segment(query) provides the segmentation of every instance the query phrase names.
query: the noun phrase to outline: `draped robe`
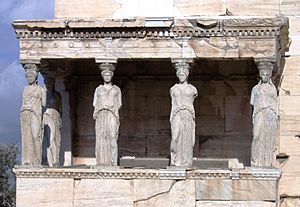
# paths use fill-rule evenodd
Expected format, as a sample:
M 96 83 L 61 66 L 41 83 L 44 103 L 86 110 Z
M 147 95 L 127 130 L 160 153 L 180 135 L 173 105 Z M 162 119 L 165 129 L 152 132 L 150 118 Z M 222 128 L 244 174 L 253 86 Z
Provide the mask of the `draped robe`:
M 197 89 L 190 84 L 175 84 L 170 90 L 170 94 L 172 101 L 172 105 L 170 118 L 171 126 L 171 135 L 172 135 L 170 151 L 171 151 L 171 165 L 176 166 L 192 166 L 193 158 L 193 149 L 195 142 L 195 113 L 193 105 L 193 101 L 197 95 Z
M 261 81 L 252 89 L 250 102 L 253 107 L 253 114 L 252 118 L 253 124 L 253 137 L 251 149 L 251 166 L 260 167 L 272 167 L 272 165 L 275 153 L 275 143 L 277 128 L 277 121 L 278 117 L 277 110 L 277 93 L 276 89 L 274 85 L 271 80 L 267 83 L 261 83 Z
M 120 88 L 114 85 L 109 89 L 106 88 L 101 84 L 95 91 L 93 103 L 94 107 L 94 114 L 93 116 L 96 122 L 95 126 L 96 136 L 96 146 L 95 150 L 96 160 L 97 165 L 108 166 L 116 166 L 117 162 L 118 154 L 117 141 L 119 133 L 119 110 L 122 104 L 121 97 L 121 92 Z
M 34 84 L 34 85 L 25 86 L 22 97 L 22 105 L 20 115 L 21 132 L 22 140 L 22 165 L 42 165 L 42 106 L 45 106 L 46 100 L 46 93 L 45 89 L 38 85 Z

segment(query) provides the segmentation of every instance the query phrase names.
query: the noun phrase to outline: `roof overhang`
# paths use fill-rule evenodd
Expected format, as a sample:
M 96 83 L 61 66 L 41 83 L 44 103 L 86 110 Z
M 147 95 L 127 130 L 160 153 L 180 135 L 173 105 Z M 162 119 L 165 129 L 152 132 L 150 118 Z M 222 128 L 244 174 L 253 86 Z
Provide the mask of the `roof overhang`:
M 16 21 L 12 24 L 20 41 L 20 63 L 35 60 L 47 59 L 80 58 L 110 59 L 139 59 L 168 58 L 172 59 L 185 58 L 190 59 L 209 58 L 222 59 L 226 58 L 235 59 L 252 58 L 257 61 L 262 60 L 270 61 L 275 63 L 275 70 L 281 74 L 284 63 L 284 56 L 289 47 L 288 26 L 288 18 L 283 16 L 262 18 L 252 17 L 218 16 L 219 17 L 207 17 L 184 19 L 163 18 L 147 19 L 143 18 L 129 19 L 67 19 Z

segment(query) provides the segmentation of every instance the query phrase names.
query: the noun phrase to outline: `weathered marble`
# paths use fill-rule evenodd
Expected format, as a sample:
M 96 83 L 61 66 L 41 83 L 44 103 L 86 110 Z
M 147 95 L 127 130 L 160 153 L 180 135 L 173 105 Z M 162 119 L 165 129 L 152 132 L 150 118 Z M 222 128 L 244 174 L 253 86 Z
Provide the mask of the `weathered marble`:
M 58 18 L 62 18 L 87 17 L 91 17 L 104 18 L 113 17 L 114 13 L 120 8 L 121 4 L 121 3 L 116 0 L 91 0 L 87 3 L 82 3 L 82 1 L 75 0 L 71 3 L 67 0 L 55 0 L 55 17 Z M 98 9 L 100 7 L 103 9 Z
M 115 65 L 108 63 L 104 63 L 100 65 L 101 75 L 104 81 L 104 85 L 101 85 L 96 88 L 94 95 L 93 106 L 95 107 L 93 116 L 96 121 L 95 129 L 96 133 L 96 146 L 95 150 L 96 158 L 96 165 L 112 165 L 116 166 L 118 158 L 118 151 L 117 142 L 119 134 L 119 127 L 120 123 L 119 116 L 119 110 L 122 104 L 121 91 L 119 87 L 115 85 L 112 85 L 111 80 L 113 76 L 113 72 L 115 69 Z
M 176 170 L 172 169 L 164 170 L 134 169 L 115 169 L 106 167 L 88 168 L 29 168 L 19 167 L 14 169 L 17 179 L 17 206 L 95 206 L 111 207 L 109 206 L 151 207 L 155 206 L 162 207 L 195 207 L 201 203 L 210 206 L 216 202 L 216 206 L 247 206 L 254 207 L 254 204 L 265 207 L 266 202 L 273 207 L 277 193 L 274 189 L 278 182 L 280 175 L 279 171 L 274 169 L 267 170 L 263 169 L 217 170 Z M 232 194 L 228 191 L 221 193 L 221 199 L 226 194 L 228 199 L 239 199 L 239 201 L 231 201 L 225 200 L 222 202 L 217 196 L 217 192 L 232 188 Z M 217 182 L 236 183 L 231 186 L 226 184 L 221 187 Z M 206 191 L 200 194 L 204 196 L 210 195 L 213 197 L 199 197 L 199 188 Z M 208 182 L 210 184 L 208 189 L 204 189 Z M 33 200 L 31 194 L 35 195 Z
M 189 84 L 187 80 L 189 75 L 190 65 L 185 62 L 179 62 L 175 64 L 176 70 L 176 74 L 179 80 L 179 84 L 175 84 L 170 90 L 170 94 L 172 101 L 172 105 L 170 118 L 171 126 L 171 133 L 172 137 L 170 149 L 171 153 L 171 165 L 178 166 L 192 166 L 193 162 L 193 149 L 195 142 L 195 112 L 193 104 L 194 100 L 198 94 L 197 89 L 193 85 Z
M 143 180 L 140 181 L 135 179 L 134 184 L 135 188 L 134 189 L 135 194 L 134 199 L 134 207 L 151 207 L 155 206 L 172 207 L 182 207 L 180 206 L 189 207 L 194 207 L 196 202 L 195 197 L 195 180 L 183 180 L 179 181 L 173 180 Z M 143 193 L 141 196 L 141 192 L 137 192 L 143 187 L 141 186 L 148 186 L 142 191 Z
M 40 207 L 50 206 L 57 207 L 65 206 L 63 207 L 73 207 L 73 192 L 74 180 L 69 178 L 62 178 L 58 179 L 53 177 L 54 178 L 36 178 L 32 179 L 24 178 L 18 178 L 17 180 L 16 187 L 17 191 L 16 196 L 16 207 L 27 207 L 29 206 Z
M 272 202 L 254 201 L 197 201 L 197 203 L 196 207 L 276 207 L 276 203 Z
M 300 205 L 300 198 L 294 198 L 290 197 L 290 199 L 288 196 L 287 198 L 283 198 L 281 201 L 280 207 L 299 207 Z
M 207 200 L 240 201 L 259 201 L 257 200 L 266 201 L 276 201 L 277 183 L 271 180 L 255 180 L 251 179 L 247 180 L 227 180 L 214 179 L 210 180 L 196 180 L 196 200 Z
M 91 207 L 96 207 L 100 205 L 104 207 L 133 207 L 133 181 L 131 180 L 102 179 L 83 179 L 81 180 L 74 180 L 74 207 L 80 207 L 84 206 Z
M 45 89 L 37 84 L 37 79 L 39 70 L 36 64 L 24 64 L 25 73 L 29 84 L 28 86 L 25 86 L 22 97 L 22 105 L 20 115 L 21 132 L 22 140 L 22 165 L 42 165 L 42 143 L 43 139 L 42 132 L 42 108 L 46 103 L 46 93 Z
M 277 129 L 278 112 L 277 111 L 277 92 L 276 88 L 271 79 L 273 67 L 275 66 L 270 62 L 259 62 L 258 67 L 261 80 L 252 90 L 250 103 L 253 105 L 253 137 L 251 149 L 251 166 L 258 167 L 271 167 L 274 165 L 275 151 L 275 141 Z
M 49 77 L 45 77 L 44 80 L 47 90 L 47 95 L 46 110 L 43 115 L 44 133 L 44 137 L 47 141 L 47 159 L 49 166 L 53 167 L 54 166 L 59 166 L 60 161 L 59 156 L 60 158 L 61 138 L 61 130 L 62 122 L 61 118 L 62 110 L 62 105 L 61 96 L 55 89 L 55 81 L 54 79 Z

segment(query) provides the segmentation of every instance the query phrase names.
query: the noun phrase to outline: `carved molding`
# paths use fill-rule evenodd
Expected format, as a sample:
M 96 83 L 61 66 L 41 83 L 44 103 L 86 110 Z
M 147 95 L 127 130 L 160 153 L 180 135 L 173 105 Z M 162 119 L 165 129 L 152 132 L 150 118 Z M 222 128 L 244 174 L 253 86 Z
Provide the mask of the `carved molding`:
M 183 179 L 249 179 L 272 180 L 279 180 L 281 173 L 278 169 L 265 169 L 253 168 L 226 170 L 203 170 L 167 169 L 161 169 L 157 170 L 153 169 L 106 169 L 93 169 L 85 168 L 86 169 L 75 168 L 26 168 L 18 166 L 14 170 L 14 172 L 18 178 L 71 178 L 78 179 L 82 178 L 105 179 L 176 179 L 174 180 Z
M 262 37 L 260 36 L 271 37 L 279 36 L 283 27 L 288 27 L 288 20 L 286 17 L 266 18 L 250 18 L 246 19 L 242 18 L 224 18 L 217 17 L 209 19 L 178 19 L 168 20 L 168 22 L 172 21 L 172 24 L 165 23 L 165 26 L 147 26 L 147 21 L 144 19 L 134 19 L 130 22 L 126 20 L 97 19 L 93 20 L 70 20 L 26 21 L 15 21 L 13 25 L 16 31 L 17 37 L 21 39 L 61 39 L 68 38 L 75 39 L 104 38 L 144 38 L 148 37 L 157 38 L 169 38 L 192 37 L 200 38 L 203 37 L 214 37 L 218 36 L 235 37 Z

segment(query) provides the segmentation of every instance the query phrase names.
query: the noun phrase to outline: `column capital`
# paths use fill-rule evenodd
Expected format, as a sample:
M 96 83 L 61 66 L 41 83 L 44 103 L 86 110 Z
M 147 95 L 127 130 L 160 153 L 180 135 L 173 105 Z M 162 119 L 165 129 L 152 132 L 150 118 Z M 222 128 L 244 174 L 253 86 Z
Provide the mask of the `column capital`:
M 38 65 L 41 64 L 41 59 L 21 59 L 19 60 L 20 64 L 24 65 L 27 64 L 34 64 Z
M 95 62 L 98 64 L 108 63 L 113 64 L 117 64 L 117 58 L 95 58 Z
M 184 63 L 193 64 L 194 62 L 194 58 L 171 58 L 171 63 L 173 64 L 180 63 Z
M 254 59 L 256 66 L 257 64 L 257 69 L 260 70 L 264 69 L 271 70 L 273 71 L 275 66 L 276 60 L 271 58 L 265 59 L 267 58 L 256 58 L 258 59 Z
M 174 58 L 176 59 L 171 59 L 171 61 L 174 66 L 176 70 L 176 71 L 181 70 L 190 70 L 192 66 L 193 62 L 194 64 L 194 59 L 192 58 Z
M 26 71 L 24 72 L 28 72 L 32 71 L 33 73 L 33 71 L 37 73 L 39 72 L 39 68 L 40 69 L 38 64 L 32 63 L 25 63 L 21 65 L 24 67 L 22 68 Z

